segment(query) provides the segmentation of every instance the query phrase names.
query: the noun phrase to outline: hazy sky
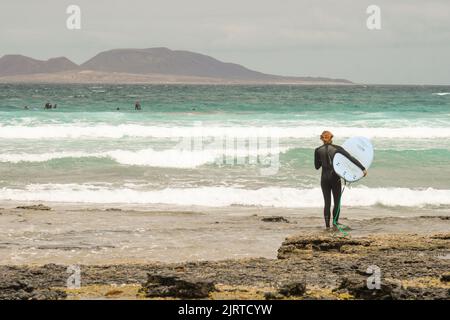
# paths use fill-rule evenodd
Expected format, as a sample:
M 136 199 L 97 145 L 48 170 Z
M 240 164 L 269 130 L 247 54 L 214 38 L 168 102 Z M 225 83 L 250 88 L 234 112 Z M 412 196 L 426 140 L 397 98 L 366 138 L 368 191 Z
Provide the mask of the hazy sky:
M 42 59 L 58 56 L 65 56 L 80 64 L 100 51 L 116 48 L 143 48 L 161 46 L 204 53 L 224 61 L 239 63 L 249 68 L 264 72 L 285 75 L 337 77 L 364 83 L 433 84 L 450 84 L 450 0 L 239 0 L 38 0 L 0 0 L 0 54 L 18 53 Z M 80 5 L 82 12 L 82 29 L 73 31 L 66 28 L 66 7 L 71 4 Z M 381 8 L 382 29 L 374 31 L 366 28 L 366 8 L 373 3 Z

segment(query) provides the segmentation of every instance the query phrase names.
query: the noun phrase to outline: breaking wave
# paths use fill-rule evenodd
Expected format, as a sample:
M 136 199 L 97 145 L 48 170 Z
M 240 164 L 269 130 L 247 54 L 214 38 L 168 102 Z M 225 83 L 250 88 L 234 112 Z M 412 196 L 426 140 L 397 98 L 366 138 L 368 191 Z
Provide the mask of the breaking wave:
M 102 124 L 89 126 L 83 125 L 66 125 L 62 124 L 50 125 L 35 126 L 16 126 L 12 125 L 0 126 L 0 138 L 7 139 L 74 139 L 87 138 L 91 139 L 102 138 L 118 139 L 128 137 L 178 138 L 183 137 L 233 137 L 238 138 L 261 137 L 292 138 L 313 138 L 323 131 L 323 126 L 270 127 L 250 126 L 210 126 L 198 127 L 180 126 L 176 127 L 148 126 L 135 124 L 107 125 Z M 411 139 L 432 138 L 443 138 L 450 137 L 450 127 L 424 127 L 419 127 L 337 127 L 331 128 L 334 134 L 341 137 L 348 137 L 362 135 L 371 138 L 407 138 Z
M 66 202 L 75 203 L 112 203 L 135 204 L 164 204 L 190 206 L 225 207 L 235 205 L 290 208 L 313 207 L 321 207 L 323 203 L 322 194 L 320 188 L 299 189 L 293 188 L 267 187 L 255 190 L 227 187 L 170 188 L 159 190 L 150 190 L 146 191 L 129 188 L 112 189 L 102 186 L 79 184 L 33 184 L 24 189 L 0 188 L 0 200 L 30 201 Z M 356 187 L 348 189 L 344 195 L 345 206 L 375 206 L 375 205 L 412 207 L 430 205 L 450 205 L 450 190 L 437 189 L 381 188 Z

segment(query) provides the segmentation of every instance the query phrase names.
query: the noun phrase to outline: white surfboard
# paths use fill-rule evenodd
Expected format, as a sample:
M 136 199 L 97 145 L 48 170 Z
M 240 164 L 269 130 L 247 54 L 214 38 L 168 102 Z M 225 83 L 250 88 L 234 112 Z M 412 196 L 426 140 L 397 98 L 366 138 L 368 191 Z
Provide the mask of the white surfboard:
M 348 153 L 354 157 L 367 169 L 369 168 L 372 163 L 374 155 L 374 152 L 372 144 L 368 138 L 362 137 L 352 137 L 345 141 L 342 146 Z M 333 166 L 336 173 L 341 177 L 348 182 L 354 182 L 360 180 L 364 175 L 362 170 L 352 162 L 343 155 L 339 153 L 336 153 L 333 160 Z

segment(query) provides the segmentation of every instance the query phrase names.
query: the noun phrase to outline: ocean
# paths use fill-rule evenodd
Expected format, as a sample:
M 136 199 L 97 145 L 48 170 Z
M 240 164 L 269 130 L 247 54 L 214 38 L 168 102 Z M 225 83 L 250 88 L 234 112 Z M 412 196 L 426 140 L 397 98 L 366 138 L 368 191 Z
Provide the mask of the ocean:
M 0 84 L 0 201 L 34 201 L 80 203 L 192 206 L 218 207 L 249 206 L 284 208 L 321 207 L 323 202 L 319 185 L 320 172 L 315 170 L 313 162 L 314 148 L 320 145 L 319 135 L 324 129 L 334 132 L 336 144 L 342 144 L 346 138 L 357 135 L 370 137 L 375 149 L 375 157 L 367 177 L 349 186 L 342 201 L 345 206 L 375 207 L 450 207 L 450 86 L 368 86 L 210 85 L 60 85 L 38 84 Z M 57 109 L 44 110 L 45 102 L 57 103 Z M 134 111 L 134 103 L 138 100 L 142 104 L 142 111 Z

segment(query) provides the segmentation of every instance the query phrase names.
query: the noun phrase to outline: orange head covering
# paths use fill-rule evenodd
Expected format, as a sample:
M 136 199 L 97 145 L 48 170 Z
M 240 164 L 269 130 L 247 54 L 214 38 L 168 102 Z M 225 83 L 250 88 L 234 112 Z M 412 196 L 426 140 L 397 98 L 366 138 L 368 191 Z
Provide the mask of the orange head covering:
M 323 131 L 320 137 L 320 138 L 323 142 L 323 143 L 327 144 L 331 144 L 332 142 L 333 134 L 329 131 Z

